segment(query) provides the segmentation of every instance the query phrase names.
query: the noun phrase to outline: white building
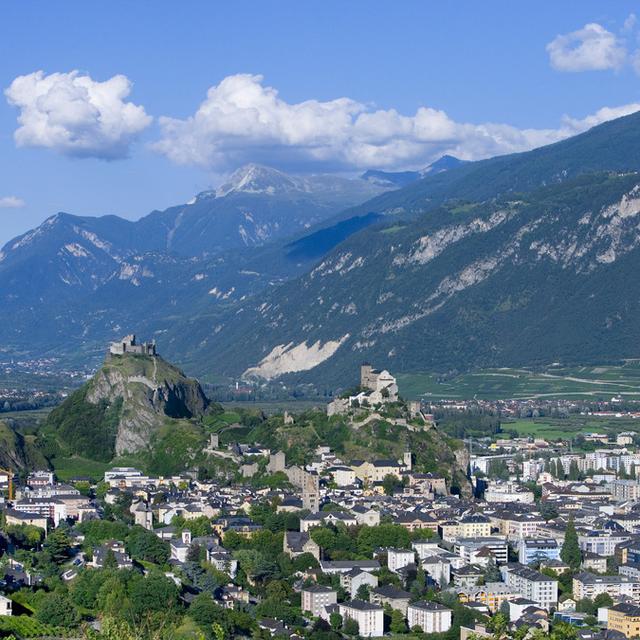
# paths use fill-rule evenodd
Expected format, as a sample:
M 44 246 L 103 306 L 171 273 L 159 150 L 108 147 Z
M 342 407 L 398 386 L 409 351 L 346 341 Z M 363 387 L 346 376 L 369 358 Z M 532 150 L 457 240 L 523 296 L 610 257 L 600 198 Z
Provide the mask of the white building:
M 424 633 L 436 633 L 445 632 L 450 629 L 452 620 L 452 611 L 439 603 L 426 601 L 419 601 L 408 606 L 407 617 L 408 625 L 410 630 L 417 626 L 421 628 Z
M 543 608 L 549 610 L 557 605 L 558 597 L 558 581 L 537 571 L 525 566 L 521 566 L 517 565 L 514 567 L 508 565 L 503 568 L 503 577 L 506 584 L 520 593 L 524 597 L 534 602 Z
M 171 559 L 176 560 L 182 563 L 186 563 L 188 554 L 192 541 L 191 531 L 183 529 L 180 540 L 172 540 L 170 544 Z
M 637 601 L 640 597 L 640 582 L 633 578 L 625 576 L 615 575 L 610 576 L 606 575 L 598 575 L 587 572 L 583 572 L 575 575 L 573 579 L 573 598 L 577 601 L 586 598 L 593 600 L 598 595 L 602 593 L 606 593 L 615 599 L 625 596 Z
M 405 549 L 389 548 L 387 551 L 387 563 L 390 571 L 395 572 L 404 567 L 415 562 L 415 551 L 412 549 Z
M 313 585 L 308 587 L 303 588 L 301 592 L 301 608 L 303 612 L 309 612 L 315 617 L 325 617 L 325 608 L 337 602 L 337 592 L 331 588 L 321 585 Z
M 490 481 L 488 487 L 484 493 L 484 500 L 489 503 L 516 503 L 533 504 L 535 500 L 533 492 L 525 489 L 517 483 L 507 482 L 506 483 Z
M 352 600 L 339 604 L 339 612 L 343 619 L 354 619 L 358 624 L 359 630 L 358 635 L 365 637 L 380 637 L 384 635 L 384 609 L 380 606 L 359 600 Z
M 12 600 L 4 596 L 0 595 L 0 616 L 12 616 Z

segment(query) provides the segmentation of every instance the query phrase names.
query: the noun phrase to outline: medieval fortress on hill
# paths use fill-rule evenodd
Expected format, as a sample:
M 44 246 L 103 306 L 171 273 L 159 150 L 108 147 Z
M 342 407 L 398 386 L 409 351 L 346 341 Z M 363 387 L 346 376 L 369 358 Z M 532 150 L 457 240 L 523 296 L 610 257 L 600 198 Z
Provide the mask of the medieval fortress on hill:
M 131 334 L 124 337 L 118 341 L 112 342 L 109 348 L 109 355 L 122 355 L 126 353 L 140 355 L 156 356 L 157 354 L 155 340 L 151 342 L 137 343 L 135 334 Z
M 388 371 L 375 369 L 370 364 L 366 363 L 361 366 L 359 391 L 354 395 L 344 398 L 337 398 L 327 405 L 327 412 L 328 416 L 346 413 L 349 409 L 364 406 L 377 406 L 398 401 L 398 388 L 396 380 Z

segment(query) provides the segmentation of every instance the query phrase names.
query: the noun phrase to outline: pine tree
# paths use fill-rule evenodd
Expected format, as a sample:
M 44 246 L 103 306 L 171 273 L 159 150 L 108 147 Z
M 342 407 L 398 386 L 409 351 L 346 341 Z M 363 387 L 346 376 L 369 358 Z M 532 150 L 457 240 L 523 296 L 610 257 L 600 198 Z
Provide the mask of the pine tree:
M 575 527 L 573 519 L 570 519 L 566 526 L 565 537 L 560 556 L 563 561 L 565 562 L 574 570 L 579 568 L 582 558 L 582 554 L 579 545 L 578 536 Z
M 573 459 L 570 464 L 569 473 L 568 478 L 573 481 L 579 480 L 580 476 L 579 468 L 577 462 L 577 460 Z

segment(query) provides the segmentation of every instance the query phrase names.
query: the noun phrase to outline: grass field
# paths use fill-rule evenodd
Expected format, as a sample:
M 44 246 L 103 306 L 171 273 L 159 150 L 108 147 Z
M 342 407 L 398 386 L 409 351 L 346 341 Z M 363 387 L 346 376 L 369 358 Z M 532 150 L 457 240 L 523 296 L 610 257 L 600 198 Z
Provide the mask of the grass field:
M 67 482 L 72 478 L 78 476 L 87 476 L 96 481 L 101 480 L 106 469 L 110 468 L 111 464 L 98 462 L 79 457 L 70 457 L 68 458 L 56 458 L 54 461 L 55 472 L 60 481 Z
M 581 415 L 572 415 L 567 418 L 558 418 L 520 419 L 502 422 L 502 432 L 517 431 L 520 436 L 530 436 L 543 438 L 549 440 L 556 440 L 590 432 L 612 432 L 637 431 L 640 426 L 640 421 L 632 418 L 617 418 Z
M 490 400 L 516 398 L 608 399 L 617 394 L 629 399 L 640 399 L 640 362 L 635 360 L 619 365 L 572 367 L 549 367 L 541 371 L 505 368 L 484 370 L 460 375 L 443 381 L 436 374 L 420 373 L 398 374 L 398 382 L 401 394 L 408 399 L 424 398 L 434 400 L 481 399 Z

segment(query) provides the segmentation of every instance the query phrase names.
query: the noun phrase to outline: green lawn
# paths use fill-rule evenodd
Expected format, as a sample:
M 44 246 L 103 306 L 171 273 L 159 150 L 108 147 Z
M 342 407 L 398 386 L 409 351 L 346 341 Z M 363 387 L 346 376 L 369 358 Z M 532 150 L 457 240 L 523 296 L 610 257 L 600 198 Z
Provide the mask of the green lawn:
M 102 479 L 105 471 L 113 465 L 109 463 L 98 462 L 84 458 L 78 457 L 70 457 L 66 458 L 57 458 L 53 460 L 55 472 L 60 481 L 65 482 L 76 476 L 90 476 L 94 481 L 98 481 Z

